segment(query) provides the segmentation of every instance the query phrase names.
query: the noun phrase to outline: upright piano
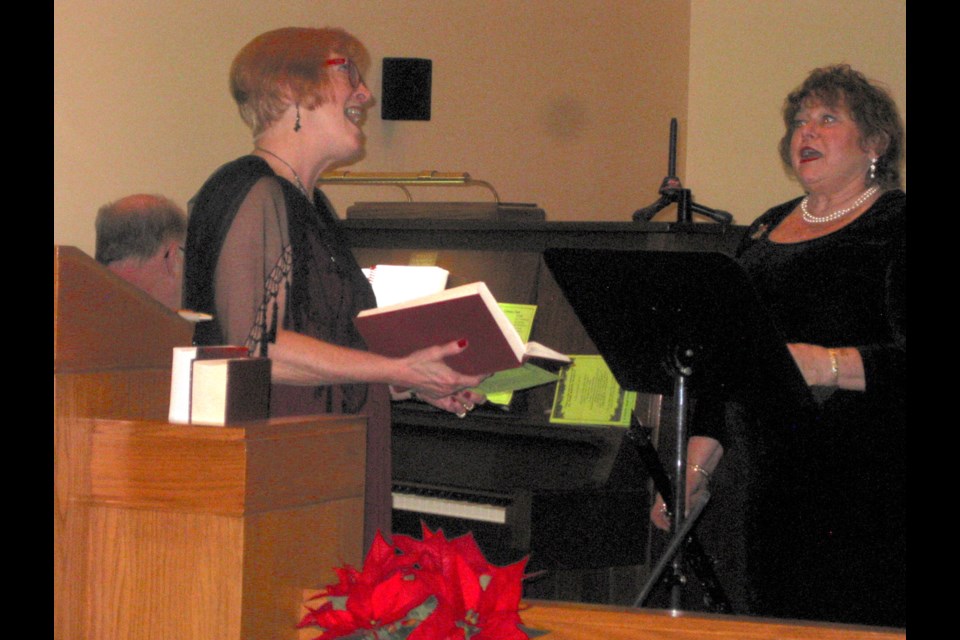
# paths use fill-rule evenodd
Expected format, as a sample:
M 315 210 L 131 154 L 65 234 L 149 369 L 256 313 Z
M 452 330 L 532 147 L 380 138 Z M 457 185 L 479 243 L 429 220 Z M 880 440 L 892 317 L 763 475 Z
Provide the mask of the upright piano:
M 417 402 L 400 403 L 394 407 L 393 436 L 394 532 L 419 536 L 421 520 L 432 528 L 441 527 L 448 536 L 471 531 L 491 562 L 512 562 L 529 553 L 529 570 L 570 570 L 643 565 L 647 560 L 649 493 L 647 475 L 621 428 L 549 423 L 555 384 L 517 392 L 508 410 L 484 406 L 462 420 Z M 448 287 L 484 280 L 498 301 L 538 305 L 531 339 L 568 354 L 598 354 L 542 259 L 544 249 L 556 247 L 637 250 L 713 250 L 732 254 L 743 232 L 743 227 L 700 224 L 609 222 L 568 223 L 509 219 L 484 220 L 350 218 L 342 226 L 361 266 L 388 264 L 435 264 L 450 271 Z M 643 424 L 655 431 L 660 427 L 661 397 L 640 393 L 636 411 Z M 604 286 L 604 274 L 597 273 L 597 286 Z

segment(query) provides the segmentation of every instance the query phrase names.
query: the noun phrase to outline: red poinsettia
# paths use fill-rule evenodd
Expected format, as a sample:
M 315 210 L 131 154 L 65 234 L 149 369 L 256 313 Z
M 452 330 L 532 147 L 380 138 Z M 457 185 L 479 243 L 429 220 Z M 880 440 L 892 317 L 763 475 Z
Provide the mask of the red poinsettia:
M 406 617 L 411 610 L 423 604 L 431 595 L 432 583 L 418 580 L 393 559 L 397 557 L 394 551 L 378 533 L 365 561 L 363 571 L 359 572 L 348 565 L 335 570 L 340 582 L 327 587 L 318 597 L 327 595 L 328 601 L 316 609 L 311 609 L 304 617 L 299 626 L 320 626 L 326 630 L 319 638 L 326 640 L 341 637 L 362 629 L 376 629 L 396 622 Z
M 316 598 L 327 598 L 319 608 L 309 610 L 298 627 L 317 626 L 324 630 L 317 640 L 332 640 L 336 638 L 405 638 L 409 640 L 527 640 L 528 634 L 522 629 L 519 609 L 526 559 L 506 567 L 498 567 L 487 563 L 471 534 L 448 540 L 440 529 L 433 533 L 424 525 L 422 541 L 398 534 L 390 546 L 378 532 L 361 572 L 349 565 L 336 569 L 339 583 L 327 586 Z
M 519 603 L 522 593 L 521 584 L 526 563 L 525 559 L 517 563 L 504 567 L 489 567 L 489 581 L 481 591 L 469 610 L 474 612 L 478 633 L 470 638 L 474 640 L 525 640 L 529 636 L 520 629 Z

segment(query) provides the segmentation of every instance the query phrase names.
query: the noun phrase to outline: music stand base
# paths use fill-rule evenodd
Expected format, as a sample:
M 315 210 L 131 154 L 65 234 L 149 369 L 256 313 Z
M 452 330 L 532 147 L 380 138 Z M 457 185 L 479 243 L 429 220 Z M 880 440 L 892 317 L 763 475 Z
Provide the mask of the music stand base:
M 702 490 L 693 497 L 690 511 L 680 528 L 672 536 L 664 552 L 634 603 L 633 607 L 641 607 L 643 603 L 648 597 L 658 582 L 663 572 L 679 553 L 683 544 L 709 500 L 710 495 L 708 490 Z M 676 593 L 671 593 L 671 606 L 674 610 L 679 608 L 680 603 L 676 601 L 677 597 Z

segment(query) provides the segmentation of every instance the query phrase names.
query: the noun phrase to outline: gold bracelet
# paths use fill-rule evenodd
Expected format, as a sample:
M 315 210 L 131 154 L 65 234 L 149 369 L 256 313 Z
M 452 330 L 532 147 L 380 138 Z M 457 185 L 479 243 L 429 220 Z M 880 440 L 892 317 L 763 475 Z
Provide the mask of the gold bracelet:
M 710 473 L 709 473 L 702 467 L 698 464 L 692 464 L 692 468 L 694 472 L 702 474 L 704 476 L 705 480 L 709 481 L 710 477 Z
M 838 350 L 830 348 L 832 349 L 828 349 L 828 353 L 830 360 L 831 370 L 833 377 L 833 386 L 839 386 L 839 365 Z

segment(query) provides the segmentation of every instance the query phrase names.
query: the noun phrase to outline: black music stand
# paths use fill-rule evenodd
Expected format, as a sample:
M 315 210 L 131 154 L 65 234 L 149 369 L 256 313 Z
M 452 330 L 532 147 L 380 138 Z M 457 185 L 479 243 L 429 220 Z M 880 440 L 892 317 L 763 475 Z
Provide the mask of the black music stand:
M 756 294 L 746 272 L 731 257 L 713 252 L 630 251 L 579 249 L 549 249 L 544 252 L 544 260 L 588 334 L 607 363 L 621 387 L 628 390 L 676 396 L 676 465 L 673 494 L 673 538 L 668 548 L 674 555 L 674 572 L 680 573 L 680 543 L 693 523 L 685 523 L 685 490 L 687 395 L 709 395 L 717 400 L 741 402 L 762 417 L 794 416 L 797 425 L 813 412 L 814 401 L 781 336 Z M 681 580 L 678 574 L 671 595 L 672 608 L 679 609 Z M 701 501 L 692 515 L 699 515 L 706 502 Z M 651 583 L 659 577 L 659 571 L 651 576 Z

